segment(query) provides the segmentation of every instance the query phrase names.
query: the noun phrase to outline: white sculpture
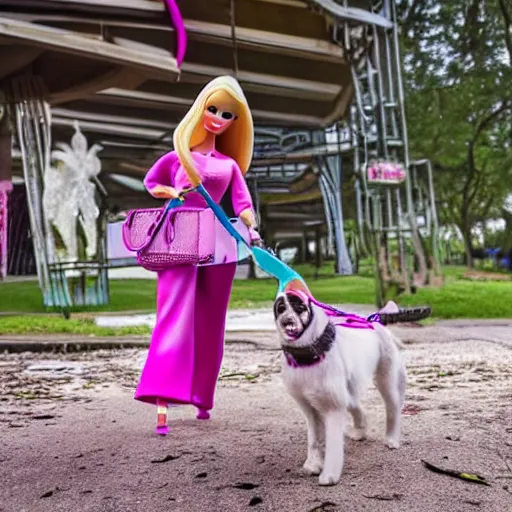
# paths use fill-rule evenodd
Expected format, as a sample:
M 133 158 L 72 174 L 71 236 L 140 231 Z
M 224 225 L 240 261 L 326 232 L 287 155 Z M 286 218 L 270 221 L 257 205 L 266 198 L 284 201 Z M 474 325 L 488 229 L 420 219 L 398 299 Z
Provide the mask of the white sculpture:
M 95 201 L 96 185 L 89 180 L 96 178 L 101 171 L 101 162 L 96 153 L 102 150 L 102 146 L 95 144 L 88 149 L 87 139 L 80 130 L 78 122 L 74 122 L 75 132 L 71 140 L 71 145 L 60 143 L 55 145 L 60 149 L 51 152 L 51 160 L 57 162 L 57 166 L 47 165 L 44 178 L 43 208 L 47 221 L 55 227 L 63 242 L 65 249 L 61 259 L 69 262 L 78 261 L 78 235 L 77 231 L 78 221 L 84 230 L 86 241 L 86 258 L 93 258 L 97 251 L 97 219 L 99 215 L 99 209 Z

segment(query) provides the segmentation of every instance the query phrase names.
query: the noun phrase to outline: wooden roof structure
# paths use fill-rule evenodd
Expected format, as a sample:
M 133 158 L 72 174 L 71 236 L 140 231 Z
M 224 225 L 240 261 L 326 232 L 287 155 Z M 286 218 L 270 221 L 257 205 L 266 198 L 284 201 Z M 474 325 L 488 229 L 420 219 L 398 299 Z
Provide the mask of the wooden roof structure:
M 230 74 L 238 78 L 247 96 L 256 123 L 259 127 L 316 129 L 329 126 L 346 116 L 354 95 L 350 65 L 342 47 L 333 41 L 339 21 L 389 27 L 389 20 L 369 11 L 369 1 L 351 0 L 343 6 L 333 0 L 177 0 L 188 38 L 186 57 L 181 66 L 177 63 L 176 29 L 169 24 L 169 14 L 161 0 L 0 0 L 0 87 L 15 95 L 11 86 L 19 76 L 32 75 L 40 80 L 41 92 L 52 107 L 53 141 L 68 141 L 72 134 L 74 120 L 78 120 L 90 143 L 102 144 L 103 179 L 110 196 L 123 199 L 125 207 L 137 207 L 151 200 L 137 189 L 136 181 L 127 189 L 130 178 L 140 179 L 149 165 L 171 146 L 173 130 L 205 83 L 216 76 Z M 311 162 L 311 149 L 300 150 L 291 160 L 294 165 Z M 255 167 L 282 162 L 282 157 L 264 160 L 264 155 L 257 155 Z M 290 192 L 289 183 L 282 179 L 282 187 Z

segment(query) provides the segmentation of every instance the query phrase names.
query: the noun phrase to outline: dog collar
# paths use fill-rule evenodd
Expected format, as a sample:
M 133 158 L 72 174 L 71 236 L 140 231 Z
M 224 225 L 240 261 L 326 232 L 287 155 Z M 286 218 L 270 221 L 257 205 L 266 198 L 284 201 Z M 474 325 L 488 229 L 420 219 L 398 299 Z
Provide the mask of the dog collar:
M 312 366 L 318 364 L 325 358 L 326 354 L 331 348 L 335 338 L 336 332 L 335 327 L 330 323 L 328 323 L 322 335 L 315 340 L 312 344 L 304 346 L 287 345 L 282 345 L 282 349 L 289 366 L 294 367 L 299 367 Z

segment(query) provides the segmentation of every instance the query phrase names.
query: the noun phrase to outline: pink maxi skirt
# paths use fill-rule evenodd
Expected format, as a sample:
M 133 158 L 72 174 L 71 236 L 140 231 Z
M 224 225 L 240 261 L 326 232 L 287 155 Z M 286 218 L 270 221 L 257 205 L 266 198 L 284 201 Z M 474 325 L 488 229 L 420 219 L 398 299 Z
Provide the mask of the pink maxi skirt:
M 236 269 L 236 263 L 228 263 L 224 265 L 175 267 L 158 273 L 157 298 L 157 316 L 147 359 L 135 395 L 135 399 L 155 405 L 158 398 L 172 404 L 190 404 L 209 411 L 214 406 L 214 395 L 223 355 L 226 315 L 231 291 Z

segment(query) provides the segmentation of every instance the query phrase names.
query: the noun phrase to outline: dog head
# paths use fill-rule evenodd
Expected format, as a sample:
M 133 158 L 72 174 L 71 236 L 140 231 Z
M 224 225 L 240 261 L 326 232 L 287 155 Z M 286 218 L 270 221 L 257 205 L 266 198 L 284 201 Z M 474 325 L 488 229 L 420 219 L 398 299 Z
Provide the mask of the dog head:
M 313 321 L 314 315 L 312 304 L 309 299 L 305 294 L 294 292 L 287 292 L 276 298 L 274 305 L 274 318 L 277 329 L 282 339 L 291 342 L 298 340 L 304 333 Z

